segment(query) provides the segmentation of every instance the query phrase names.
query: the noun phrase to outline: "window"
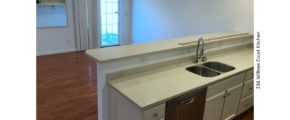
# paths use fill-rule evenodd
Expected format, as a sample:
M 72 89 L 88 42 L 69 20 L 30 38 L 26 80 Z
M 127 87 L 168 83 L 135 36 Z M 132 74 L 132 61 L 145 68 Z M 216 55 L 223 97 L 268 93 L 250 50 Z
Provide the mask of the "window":
M 109 46 L 118 45 L 119 43 L 118 26 L 119 28 L 119 14 L 118 16 L 119 1 L 117 0 L 101 0 L 101 46 Z
M 54 27 L 67 26 L 67 13 L 66 9 L 65 0 L 37 0 L 37 26 L 38 28 L 49 27 Z

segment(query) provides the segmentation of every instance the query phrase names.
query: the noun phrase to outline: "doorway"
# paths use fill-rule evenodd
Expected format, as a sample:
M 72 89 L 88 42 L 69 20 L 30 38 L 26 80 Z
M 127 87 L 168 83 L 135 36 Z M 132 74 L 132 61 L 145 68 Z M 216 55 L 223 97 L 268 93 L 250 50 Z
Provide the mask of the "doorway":
M 101 37 L 100 46 L 103 47 L 120 45 L 119 34 L 119 0 L 101 0 Z

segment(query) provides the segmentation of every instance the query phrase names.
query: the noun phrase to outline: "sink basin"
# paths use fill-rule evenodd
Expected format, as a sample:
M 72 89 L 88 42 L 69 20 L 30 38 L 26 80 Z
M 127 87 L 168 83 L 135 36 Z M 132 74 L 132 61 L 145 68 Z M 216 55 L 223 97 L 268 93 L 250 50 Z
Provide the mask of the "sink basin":
M 235 68 L 231 66 L 218 62 L 205 62 L 207 63 L 203 63 L 202 65 L 208 68 L 221 72 L 228 72 L 234 70 Z
M 209 69 L 205 67 L 199 66 L 190 66 L 192 67 L 187 67 L 186 70 L 196 74 L 200 75 L 204 77 L 213 77 L 221 74 L 213 70 Z
M 236 68 L 219 62 L 205 62 L 207 63 L 202 63 L 204 64 L 188 67 L 185 69 L 188 71 L 204 77 L 213 77 L 221 74 L 222 73 L 228 72 L 233 70 Z

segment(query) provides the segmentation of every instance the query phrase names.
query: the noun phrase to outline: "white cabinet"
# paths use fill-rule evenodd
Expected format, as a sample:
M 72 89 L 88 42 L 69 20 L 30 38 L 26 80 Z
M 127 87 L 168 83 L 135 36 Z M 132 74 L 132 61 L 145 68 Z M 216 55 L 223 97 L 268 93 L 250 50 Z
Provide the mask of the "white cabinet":
M 253 82 L 254 84 L 253 77 L 253 70 L 250 70 L 246 72 L 245 83 L 244 81 L 243 88 L 241 96 L 240 103 L 238 108 L 238 112 L 236 113 L 240 114 L 247 110 L 253 106 L 253 97 L 254 99 L 253 90 L 253 86 L 254 88 Z
M 254 74 L 253 69 L 248 71 L 247 70 L 245 80 L 248 80 L 253 79 Z
M 240 96 L 242 88 L 242 84 L 243 83 L 239 84 L 233 87 L 228 89 L 226 95 L 224 105 L 222 116 L 222 120 L 227 120 L 231 119 L 236 116 L 236 114 L 238 107 L 240 99 Z
M 241 99 L 238 111 L 239 114 L 245 111 L 251 107 L 253 106 L 253 95 L 250 95 L 246 97 L 242 99 Z
M 145 110 L 141 109 L 134 104 L 130 101 L 124 96 L 122 95 L 113 88 L 111 88 L 110 91 L 110 107 L 111 105 L 110 114 L 110 120 L 164 120 L 165 114 L 165 103 L 158 105 L 157 105 L 152 108 L 147 109 Z
M 141 120 L 160 120 L 164 119 L 165 115 L 165 104 L 162 104 L 158 106 L 150 109 L 143 112 L 143 119 Z
M 241 97 L 243 98 L 252 94 L 253 94 L 253 80 L 248 80 L 250 81 L 246 81 L 244 84 L 243 91 L 242 92 L 242 96 Z
M 206 99 L 206 104 L 205 108 L 204 117 L 203 119 L 206 120 L 219 120 L 219 118 L 221 118 L 223 107 L 224 99 L 225 95 L 225 91 L 223 91 L 213 96 Z
M 241 92 L 245 74 L 243 73 L 232 77 L 208 87 L 206 102 L 204 113 L 204 120 L 225 120 L 230 119 L 236 116 L 237 111 L 240 99 Z

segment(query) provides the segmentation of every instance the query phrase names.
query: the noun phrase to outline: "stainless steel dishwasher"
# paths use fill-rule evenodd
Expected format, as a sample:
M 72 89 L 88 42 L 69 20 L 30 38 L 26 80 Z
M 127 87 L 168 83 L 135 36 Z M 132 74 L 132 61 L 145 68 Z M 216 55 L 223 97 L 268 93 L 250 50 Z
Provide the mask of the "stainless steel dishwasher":
M 178 97 L 166 102 L 166 109 L 165 116 L 165 120 L 203 120 L 203 117 L 205 102 L 207 88 L 202 88 L 200 89 L 192 91 L 194 92 L 187 93 L 179 97 Z

